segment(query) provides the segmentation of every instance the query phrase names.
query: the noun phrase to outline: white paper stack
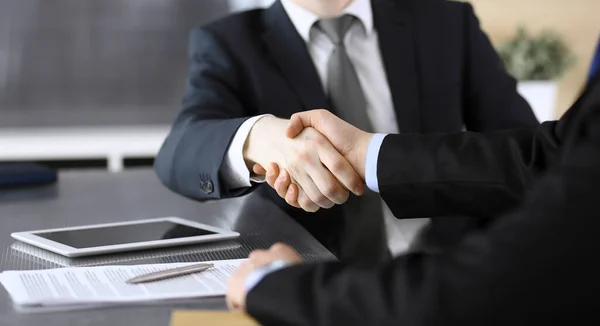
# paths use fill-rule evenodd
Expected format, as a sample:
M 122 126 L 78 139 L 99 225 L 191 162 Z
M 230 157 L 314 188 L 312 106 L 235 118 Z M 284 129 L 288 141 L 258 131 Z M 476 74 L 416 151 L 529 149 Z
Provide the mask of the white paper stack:
M 213 261 L 214 267 L 202 272 L 160 281 L 134 285 L 125 283 L 129 278 L 152 272 L 193 264 L 189 263 L 110 266 L 84 267 L 74 267 L 42 270 L 22 271 L 7 271 L 0 273 L 0 283 L 4 286 L 11 297 L 17 310 L 32 312 L 38 311 L 83 309 L 128 303 L 147 303 L 171 300 L 220 296 L 225 296 L 227 281 L 244 259 L 234 260 Z

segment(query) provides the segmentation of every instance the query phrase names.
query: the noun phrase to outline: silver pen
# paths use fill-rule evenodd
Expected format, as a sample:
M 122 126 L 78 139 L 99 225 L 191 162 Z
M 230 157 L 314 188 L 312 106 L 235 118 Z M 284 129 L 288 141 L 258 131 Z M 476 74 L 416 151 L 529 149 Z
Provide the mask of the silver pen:
M 162 271 L 154 272 L 134 277 L 126 281 L 126 283 L 131 284 L 136 284 L 156 281 L 175 277 L 201 272 L 213 267 L 215 265 L 208 263 L 200 263 L 187 266 L 179 267 L 166 270 Z

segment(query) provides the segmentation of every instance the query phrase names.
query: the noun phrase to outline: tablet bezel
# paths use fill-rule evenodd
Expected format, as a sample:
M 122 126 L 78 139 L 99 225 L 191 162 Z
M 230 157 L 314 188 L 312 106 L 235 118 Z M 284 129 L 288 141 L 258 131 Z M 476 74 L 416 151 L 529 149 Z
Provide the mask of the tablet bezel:
M 126 252 L 136 250 L 160 248 L 181 245 L 202 243 L 237 238 L 240 234 L 236 232 L 177 217 L 161 217 L 139 220 L 122 222 L 106 223 L 82 226 L 69 227 L 39 230 L 12 233 L 11 236 L 15 239 L 34 246 L 68 257 L 79 257 L 103 254 Z M 114 245 L 82 248 L 76 248 L 51 240 L 39 236 L 35 233 L 53 232 L 91 229 L 114 226 L 137 224 L 143 224 L 151 222 L 159 222 L 166 221 L 206 230 L 214 232 L 214 234 L 172 239 L 165 239 L 131 243 Z

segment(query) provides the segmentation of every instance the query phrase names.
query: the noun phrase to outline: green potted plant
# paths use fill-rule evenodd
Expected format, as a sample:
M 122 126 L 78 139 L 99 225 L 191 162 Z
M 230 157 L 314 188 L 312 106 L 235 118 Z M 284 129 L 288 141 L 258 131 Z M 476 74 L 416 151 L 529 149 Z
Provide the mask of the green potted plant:
M 520 25 L 515 36 L 499 45 L 498 52 L 508 72 L 518 80 L 518 92 L 529 102 L 539 121 L 554 120 L 554 109 L 558 87 L 557 82 L 574 62 L 575 58 L 561 36 L 550 30 L 544 30 L 538 35 L 530 35 L 525 28 Z

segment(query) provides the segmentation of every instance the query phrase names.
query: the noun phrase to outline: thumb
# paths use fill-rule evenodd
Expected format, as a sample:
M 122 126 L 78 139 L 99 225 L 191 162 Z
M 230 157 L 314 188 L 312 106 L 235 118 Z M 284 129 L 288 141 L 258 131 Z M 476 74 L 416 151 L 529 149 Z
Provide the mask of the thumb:
M 318 130 L 318 124 L 319 118 L 322 114 L 321 110 L 326 112 L 328 111 L 321 109 L 316 109 L 318 110 L 313 110 L 296 113 L 291 116 L 288 126 L 286 130 L 286 136 L 289 138 L 295 138 L 304 128 L 308 127 L 312 127 Z
M 286 130 L 286 135 L 287 137 L 292 139 L 296 137 L 304 128 L 309 126 L 310 125 L 305 126 L 304 124 L 305 118 L 303 118 L 303 113 L 296 113 L 291 116 L 288 126 Z

